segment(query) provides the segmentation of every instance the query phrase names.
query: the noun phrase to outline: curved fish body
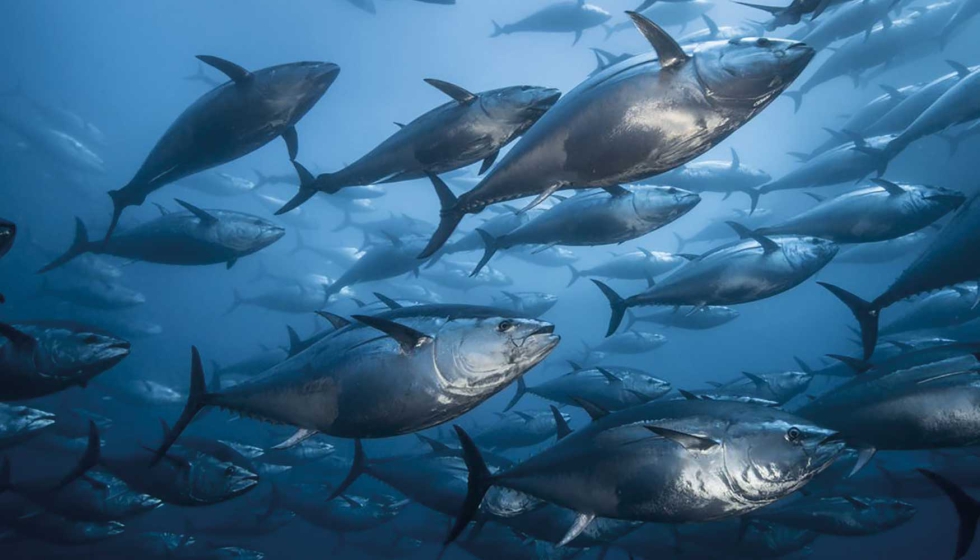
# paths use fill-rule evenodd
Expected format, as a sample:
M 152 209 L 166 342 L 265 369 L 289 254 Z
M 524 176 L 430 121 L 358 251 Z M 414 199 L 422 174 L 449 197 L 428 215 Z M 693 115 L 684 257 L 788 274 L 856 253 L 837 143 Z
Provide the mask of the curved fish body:
M 264 219 L 244 213 L 221 210 L 203 210 L 186 203 L 181 204 L 190 211 L 169 213 L 152 221 L 118 234 L 106 241 L 89 241 L 85 225 L 76 217 L 75 239 L 68 251 L 39 271 L 45 272 L 61 266 L 82 253 L 106 254 L 131 260 L 173 265 L 206 265 L 224 263 L 229 268 L 241 258 L 263 249 L 277 241 L 286 233 L 284 229 Z
M 501 288 L 510 286 L 514 283 L 512 278 L 496 268 L 488 266 L 479 267 L 478 263 L 442 261 L 444 267 L 440 270 L 430 270 L 425 274 L 425 278 L 443 287 L 464 291 L 479 287 Z
M 20 498 L 12 503 L 8 502 L 0 506 L 0 524 L 13 530 L 19 535 L 48 543 L 65 546 L 89 545 L 111 538 L 123 532 L 124 528 L 123 524 L 116 521 L 100 522 L 76 521 L 55 513 L 46 511 Z
M 135 307 L 146 303 L 146 298 L 144 294 L 118 283 L 87 279 L 60 281 L 50 284 L 46 277 L 42 282 L 38 295 L 55 297 L 73 304 L 93 309 L 106 310 L 117 310 Z
M 818 24 L 802 38 L 804 42 L 818 50 L 822 50 L 839 40 L 845 39 L 855 35 L 872 33 L 877 22 L 888 20 L 890 11 L 900 4 L 902 0 L 870 0 L 866 2 L 848 2 L 821 19 Z
M 74 323 L 51 321 L 42 321 L 9 325 L 0 323 L 0 400 L 7 401 L 37 398 L 55 393 L 73 386 L 84 386 L 95 377 L 116 365 L 129 354 L 130 344 L 102 331 Z
M 977 248 L 980 243 L 980 205 L 976 194 L 961 205 L 951 220 L 922 252 L 883 293 L 869 302 L 834 285 L 822 284 L 851 310 L 860 325 L 865 360 L 871 356 L 877 341 L 880 312 L 894 303 L 915 295 L 974 280 L 980 276 L 980 259 L 975 259 Z
M 892 126 L 879 127 L 875 124 L 883 119 L 890 120 L 893 111 L 897 110 L 919 94 L 926 86 L 922 84 L 916 84 L 894 89 L 888 88 L 886 93 L 876 98 L 850 116 L 847 121 L 840 126 L 838 130 L 851 132 L 866 137 L 872 137 L 900 133 L 905 127 L 896 128 Z M 828 128 L 826 131 L 831 134 L 829 139 L 805 156 L 806 161 L 852 140 L 843 132 L 839 133 Z
M 296 445 L 283 449 L 267 449 L 261 457 L 261 461 L 267 463 L 288 466 L 299 466 L 319 461 L 335 453 L 335 448 L 332 444 L 316 439 L 308 439 Z
M 772 402 L 778 405 L 784 404 L 806 391 L 813 378 L 813 373 L 794 371 L 765 374 L 758 374 L 744 373 L 745 379 L 735 383 L 725 385 L 719 388 L 703 391 L 693 392 L 696 394 L 722 398 L 742 396 Z
M 251 72 L 233 63 L 215 57 L 201 56 L 201 60 L 225 73 L 231 79 L 202 96 L 177 117 L 151 151 L 131 181 L 122 189 L 109 192 L 114 207 L 113 218 L 106 237 L 110 237 L 123 210 L 128 206 L 141 205 L 149 194 L 165 185 L 248 154 L 281 136 L 286 140 L 291 159 L 295 158 L 299 145 L 294 126 L 319 100 L 338 76 L 340 69 L 336 64 L 316 62 L 300 62 L 275 66 Z
M 292 285 L 246 297 L 235 291 L 231 311 L 242 305 L 250 305 L 278 312 L 298 314 L 308 314 L 323 308 L 329 301 L 331 285 L 323 285 L 319 289 L 301 285 Z
M 908 503 L 890 498 L 858 497 L 805 497 L 788 504 L 771 507 L 752 514 L 752 518 L 800 529 L 814 531 L 821 534 L 844 536 L 862 536 L 878 534 L 900 526 L 910 521 L 916 513 L 916 508 Z
M 753 211 L 738 209 L 732 210 L 724 216 L 714 219 L 706 226 L 690 237 L 686 238 L 675 233 L 674 236 L 678 243 L 677 250 L 679 254 L 688 243 L 715 241 L 723 239 L 730 239 L 738 236 L 727 222 L 734 221 L 750 229 L 756 229 L 770 223 L 773 217 L 773 211 L 767 208 L 756 207 Z
M 331 332 L 302 351 L 254 379 L 217 392 L 206 392 L 200 357 L 195 348 L 192 353 L 191 392 L 186 407 L 156 456 L 161 458 L 167 450 L 203 407 L 216 406 L 259 419 L 344 438 L 384 438 L 416 432 L 452 420 L 488 399 L 543 360 L 560 342 L 552 324 L 517 317 L 511 312 L 482 307 L 453 305 L 425 305 L 397 309 L 374 316 L 355 315 L 356 322 Z
M 873 375 L 866 380 L 861 376 L 806 404 L 796 412 L 802 416 L 842 432 L 850 440 L 882 450 L 938 449 L 971 445 L 980 435 L 980 385 L 976 381 L 976 358 L 968 355 Z
M 717 248 L 686 264 L 646 291 L 624 299 L 602 283 L 594 280 L 609 300 L 612 312 L 608 335 L 616 331 L 626 310 L 631 307 L 653 305 L 682 306 L 730 305 L 756 301 L 780 294 L 802 283 L 815 274 L 831 261 L 838 251 L 838 246 L 833 242 L 819 238 L 796 236 L 757 236 Z
M 297 207 L 285 213 L 277 214 L 277 219 L 292 228 L 298 230 L 316 230 L 320 228 L 321 223 L 311 216 L 309 211 L 304 212 L 302 208 Z M 265 194 L 255 194 L 254 199 L 257 201 L 270 212 L 275 212 L 288 202 L 284 199 Z
M 485 254 L 475 270 L 474 275 L 500 250 L 522 245 L 543 245 L 592 246 L 622 243 L 643 236 L 676 220 L 694 208 L 701 201 L 698 195 L 672 187 L 633 186 L 629 188 L 609 188 L 610 192 L 594 192 L 582 193 L 565 200 L 543 212 L 527 223 L 500 237 L 494 237 L 484 230 L 481 234 L 485 247 Z
M 366 473 L 400 492 L 410 499 L 431 510 L 450 516 L 458 515 L 466 493 L 467 484 L 465 462 L 456 455 L 429 454 L 420 456 L 395 459 L 381 459 L 370 461 L 366 468 Z M 445 537 L 444 526 L 441 526 L 440 540 Z
M 405 240 L 392 238 L 392 244 L 374 245 L 365 250 L 365 254 L 359 259 L 338 278 L 336 282 L 325 288 L 325 292 L 327 297 L 339 292 L 344 288 L 361 283 L 388 279 L 417 270 L 424 262 L 416 257 L 424 242 L 418 239 L 409 239 Z
M 659 58 L 652 55 L 633 57 L 591 78 L 565 96 L 537 122 L 475 188 L 457 198 L 444 186 L 436 185 L 442 207 L 440 226 L 421 257 L 429 256 L 442 246 L 465 215 L 480 212 L 488 205 L 533 195 L 540 201 L 557 190 L 610 187 L 642 180 L 673 169 L 703 154 L 758 114 L 796 78 L 813 57 L 814 51 L 801 43 L 766 39 L 706 43 L 695 47 L 690 55 L 659 27 L 641 16 L 634 15 L 635 23 L 658 51 Z
M 628 280 L 648 280 L 675 269 L 688 260 L 685 256 L 656 251 L 640 250 L 615 256 L 607 261 L 593 267 L 581 270 L 569 265 L 572 275 L 569 286 L 583 276 L 592 276 Z
M 131 490 L 154 497 L 167 504 L 190 507 L 211 505 L 227 501 L 251 491 L 258 483 L 258 475 L 232 461 L 188 447 L 178 445 L 170 448 L 161 462 L 151 466 L 150 461 L 152 454 L 147 452 L 125 455 L 113 453 L 102 453 L 101 463 L 111 474 L 125 482 Z
M 980 12 L 980 5 L 975 1 L 966 0 L 961 3 L 956 11 L 943 28 L 940 36 L 943 46 L 945 46 L 954 32 L 958 31 L 961 26 Z
M 665 1 L 652 3 L 652 5 L 639 11 L 641 15 L 663 27 L 680 27 L 682 33 L 687 24 L 699 18 L 703 18 L 705 14 L 713 8 L 715 4 L 705 0 L 681 0 L 679 1 Z M 623 22 L 606 28 L 607 38 L 617 33 L 631 28 L 630 22 Z M 728 40 L 736 37 L 719 37 L 713 40 Z M 744 36 L 761 36 L 761 33 L 756 32 Z
M 246 178 L 219 171 L 209 171 L 194 175 L 181 180 L 180 185 L 209 195 L 221 197 L 234 197 L 250 193 L 259 186 L 256 182 Z
M 615 411 L 646 403 L 664 396 L 671 391 L 671 383 L 634 368 L 615 366 L 597 368 L 578 369 L 530 388 L 520 381 L 517 394 L 508 405 L 508 409 L 516 404 L 526 392 L 557 403 L 572 406 L 581 406 L 582 402 L 592 403 L 606 410 Z
M 755 37 L 764 36 L 765 30 L 762 25 L 748 22 L 733 26 L 719 26 L 709 17 L 705 13 L 700 16 L 708 28 L 687 34 L 678 39 L 678 43 L 683 46 L 692 45 L 705 42 L 725 40 L 741 39 L 747 37 Z M 659 21 L 656 18 L 652 21 Z M 696 5 L 700 3 L 692 2 Z
M 577 515 L 574 511 L 552 505 L 548 505 L 511 517 L 492 518 L 495 522 L 508 526 L 520 534 L 529 538 L 550 543 L 559 543 L 574 523 Z M 566 547 L 585 549 L 593 547 L 607 547 L 612 543 L 638 529 L 642 522 L 600 518 L 596 518 L 578 537 L 566 543 Z
M 754 189 L 772 180 L 771 176 L 763 170 L 741 164 L 736 151 L 732 149 L 732 162 L 711 160 L 707 161 L 696 161 L 657 177 L 656 181 L 695 192 L 715 192 L 728 194 Z
M 521 315 L 534 318 L 538 318 L 555 306 L 558 300 L 558 296 L 552 294 L 540 292 L 514 292 L 502 291 L 505 300 L 496 302 L 505 304 L 504 307 L 509 307 Z
M 435 228 L 433 224 L 413 217 L 406 214 L 396 215 L 392 213 L 388 218 L 366 222 L 352 222 L 351 226 L 361 230 L 365 235 L 386 238 L 395 237 L 399 238 L 430 235 Z
M 104 133 L 92 122 L 63 105 L 49 104 L 32 95 L 28 95 L 18 86 L 13 93 L 27 101 L 31 107 L 51 128 L 64 131 L 73 136 L 99 146 L 105 146 L 106 140 Z
M 819 536 L 817 532 L 784 526 L 779 524 L 757 521 L 747 524 L 741 520 L 728 520 L 717 522 L 677 526 L 677 545 L 674 550 L 680 549 L 687 555 L 699 558 L 716 559 L 727 557 L 734 557 L 750 559 L 769 558 L 794 558 L 793 553 L 800 553 L 797 557 L 806 557 L 807 546 L 814 542 Z
M 106 173 L 105 164 L 102 158 L 87 145 L 69 133 L 53 128 L 28 122 L 5 112 L 0 114 L 0 124 L 22 137 L 30 146 L 37 150 L 44 156 L 68 171 L 79 172 L 90 176 L 95 175 L 100 176 Z
M 346 187 L 405 181 L 424 177 L 428 174 L 439 174 L 462 168 L 479 161 L 485 161 L 484 168 L 488 168 L 496 158 L 498 151 L 525 132 L 557 101 L 561 94 L 558 90 L 528 86 L 515 86 L 473 94 L 457 86 L 436 80 L 426 81 L 451 96 L 453 100 L 428 112 L 400 128 L 397 132 L 364 156 L 340 171 L 319 175 L 312 184 L 305 185 L 297 197 L 285 206 L 285 212 L 306 200 L 317 191 L 333 193 Z
M 708 330 L 728 323 L 738 318 L 739 312 L 735 309 L 724 306 L 705 306 L 701 307 L 687 306 L 680 306 L 675 308 L 656 311 L 645 315 L 638 316 L 629 311 L 627 328 L 631 329 L 636 322 L 645 322 L 657 324 L 667 327 L 672 327 L 689 330 Z
M 470 491 L 465 509 L 450 536 L 450 540 L 462 530 L 475 512 L 483 493 L 492 486 L 503 486 L 575 511 L 577 520 L 562 542 L 572 539 L 596 517 L 638 521 L 681 523 L 715 520 L 749 513 L 802 488 L 811 478 L 829 466 L 844 449 L 844 444 L 831 432 L 797 416 L 776 409 L 739 403 L 683 400 L 650 403 L 601 417 L 540 453 L 510 469 L 490 475 L 471 440 L 458 428 L 470 474 Z
M 852 245 L 843 247 L 835 261 L 839 263 L 862 264 L 876 264 L 889 262 L 918 254 L 926 245 L 930 238 L 925 232 L 919 231 L 887 241 L 875 243 Z
M 47 412 L 22 406 L 14 406 L 0 403 L 0 449 L 11 447 L 24 442 L 40 434 L 42 430 L 55 423 L 55 415 Z
M 781 190 L 820 187 L 859 181 L 877 171 L 883 170 L 882 158 L 880 154 L 897 136 L 885 135 L 865 139 L 857 139 L 842 144 L 837 147 L 815 156 L 781 177 L 767 183 L 759 188 L 760 194 Z
M 900 152 L 913 142 L 926 136 L 938 133 L 950 127 L 980 118 L 980 70 L 969 73 L 962 77 L 916 118 L 887 148 L 889 152 L 894 153 Z
M 600 352 L 610 354 L 643 354 L 661 347 L 667 342 L 667 338 L 659 334 L 633 330 L 629 330 L 609 337 L 593 348 L 589 348 L 589 352 Z
M 785 221 L 758 229 L 755 232 L 765 235 L 807 235 L 830 240 L 839 243 L 855 243 L 878 242 L 897 238 L 912 233 L 930 225 L 958 207 L 965 199 L 965 195 L 939 187 L 920 185 L 900 184 L 871 180 L 881 186 L 867 187 L 821 202 L 817 206 Z
M 26 483 L 16 483 L 9 487 L 11 491 L 42 507 L 47 511 L 74 520 L 102 523 L 124 520 L 149 512 L 163 505 L 162 501 L 149 495 L 134 491 L 122 480 L 102 470 L 87 471 L 84 479 L 76 480 L 56 491 L 52 491 L 59 480 L 32 480 Z
M 940 45 L 936 40 L 943 25 L 949 18 L 958 5 L 957 2 L 948 1 L 934 3 L 897 20 L 886 26 L 878 23 L 867 36 L 852 37 L 836 50 L 802 86 L 796 95 L 803 96 L 818 86 L 841 76 L 852 76 L 856 84 L 862 74 L 886 63 L 894 64 L 900 61 L 905 62 L 913 58 L 927 55 L 930 51 L 925 45 L 934 44 L 937 49 Z
M 555 246 L 553 247 L 533 247 L 515 248 L 507 252 L 506 255 L 537 266 L 558 268 L 562 267 L 566 267 L 575 263 L 580 258 L 574 252 L 564 247 Z
M 512 412 L 502 415 L 498 421 L 475 437 L 474 441 L 480 446 L 493 450 L 501 450 L 534 446 L 556 437 L 558 427 L 552 411 L 544 411 L 530 411 Z M 567 414 L 561 413 L 564 420 L 567 422 L 572 418 Z
M 600 7 L 587 3 L 583 0 L 567 0 L 551 4 L 516 22 L 501 26 L 494 21 L 494 31 L 491 37 L 508 34 L 531 32 L 566 33 L 575 33 L 574 45 L 580 39 L 583 31 L 603 24 L 610 19 L 611 15 Z
M 109 386 L 109 391 L 115 396 L 119 396 L 123 400 L 137 405 L 160 406 L 178 406 L 186 402 L 186 394 L 166 385 L 150 380 L 133 378 L 133 379 L 114 380 Z
M 959 325 L 980 318 L 980 306 L 975 305 L 978 297 L 976 284 L 971 283 L 961 284 L 932 293 L 913 303 L 903 315 L 881 328 L 880 334 L 886 336 L 913 331 L 939 329 Z
M 494 217 L 489 219 L 479 226 L 480 229 L 496 238 L 503 236 L 526 224 L 533 218 L 540 214 L 541 210 L 532 210 L 528 212 L 520 212 L 518 208 L 513 208 L 513 212 L 504 212 Z M 434 255 L 427 267 L 432 265 L 443 255 L 469 251 L 476 251 L 484 249 L 485 245 L 481 236 L 478 231 L 474 230 L 467 233 L 455 241 L 446 244 Z
M 357 496 L 345 495 L 331 499 L 329 490 L 318 484 L 298 484 L 284 488 L 281 492 L 281 499 L 284 507 L 294 512 L 305 521 L 315 526 L 339 533 L 360 532 L 369 530 L 388 523 L 398 515 L 400 508 L 379 503 Z
M 925 85 L 919 90 L 911 94 L 895 107 L 869 126 L 863 133 L 868 136 L 875 136 L 887 134 L 900 134 L 905 130 L 937 100 L 964 77 L 980 68 L 979 65 L 960 69 L 937 78 Z

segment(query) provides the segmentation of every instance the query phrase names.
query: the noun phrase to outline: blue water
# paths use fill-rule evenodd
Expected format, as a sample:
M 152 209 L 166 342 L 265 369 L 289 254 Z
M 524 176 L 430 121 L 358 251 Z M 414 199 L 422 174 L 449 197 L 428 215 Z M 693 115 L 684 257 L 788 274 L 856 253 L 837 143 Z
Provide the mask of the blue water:
M 299 60 L 331 61 L 342 67 L 339 79 L 299 124 L 299 160 L 315 171 L 333 171 L 355 160 L 395 131 L 393 122 L 407 122 L 447 99 L 421 80 L 436 77 L 478 91 L 522 83 L 571 90 L 594 68 L 592 45 L 614 52 L 646 52 L 650 46 L 632 29 L 605 40 L 601 28 L 588 30 L 574 48 L 571 34 L 516 34 L 490 39 L 491 21 L 513 22 L 549 0 L 461 0 L 453 7 L 432 6 L 405 0 L 377 0 L 378 15 L 365 14 L 343 0 L 299 0 L 287 3 L 235 0 L 151 2 L 38 0 L 0 3 L 0 90 L 19 86 L 26 95 L 80 114 L 105 132 L 106 146 L 97 149 L 108 171 L 102 176 L 68 179 L 52 162 L 4 131 L 0 145 L 0 189 L 4 194 L 1 214 L 21 226 L 16 246 L 2 262 L 3 320 L 98 317 L 102 314 L 153 322 L 163 327 L 160 335 L 133 341 L 133 354 L 99 381 L 135 376 L 186 389 L 190 346 L 197 344 L 205 358 L 226 365 L 271 346 L 287 344 L 286 324 L 306 336 L 324 324 L 307 315 L 290 315 L 248 306 L 226 315 L 234 288 L 251 295 L 266 286 L 253 280 L 259 265 L 297 276 L 312 272 L 337 278 L 343 271 L 308 252 L 289 254 L 296 243 L 295 231 L 262 253 L 242 259 L 235 267 L 172 267 L 142 263 L 124 264 L 122 283 L 145 294 L 147 303 L 131 310 L 91 312 L 44 295 L 35 269 L 50 259 L 36 245 L 56 254 L 69 245 L 76 215 L 100 233 L 108 222 L 111 204 L 104 192 L 126 184 L 156 140 L 178 114 L 209 87 L 183 78 L 197 71 L 196 54 L 218 55 L 252 70 Z M 647 355 L 613 357 L 611 363 L 640 367 L 682 388 L 703 389 L 706 381 L 728 379 L 741 373 L 792 369 L 794 355 L 817 364 L 826 353 L 854 353 L 848 311 L 810 280 L 786 294 L 738 307 L 740 319 L 710 331 L 646 328 L 667 335 L 667 345 Z M 811 92 L 797 115 L 789 100 L 779 100 L 702 159 L 727 159 L 735 146 L 743 163 L 763 168 L 776 178 L 795 167 L 787 152 L 809 150 L 826 139 L 822 130 L 881 94 L 875 83 L 902 86 L 946 74 L 945 58 L 975 64 L 977 21 L 944 50 L 890 69 L 866 87 L 856 90 L 848 79 L 838 79 Z M 604 334 L 609 311 L 606 301 L 588 280 L 566 288 L 568 272 L 499 256 L 492 265 L 513 278 L 512 289 L 558 293 L 560 303 L 543 317 L 556 325 L 564 340 L 554 354 L 526 377 L 531 385 L 567 371 L 564 359 L 579 359 L 584 344 L 596 345 Z M 918 517 L 900 530 L 864 539 L 818 538 L 812 558 L 852 557 L 910 559 L 951 555 L 957 522 L 947 501 L 921 502 Z M 950 159 L 944 142 L 932 137 L 912 145 L 889 169 L 889 178 L 935 184 L 973 194 L 976 141 L 969 141 Z M 734 208 L 747 208 L 747 197 L 707 194 L 696 209 L 671 225 L 621 247 L 573 248 L 583 267 L 637 246 L 660 251 L 675 251 L 674 233 L 688 237 Z M 273 535 L 234 543 L 265 552 L 268 558 L 361 558 L 357 549 L 337 545 L 337 536 L 298 520 Z M 36 404 L 68 402 L 98 412 L 114 411 L 116 432 L 153 445 L 159 436 L 159 417 L 174 422 L 179 408 L 124 407 L 106 400 L 98 387 L 71 390 Z M 389 184 L 374 216 L 354 216 L 364 222 L 403 213 L 435 224 L 439 206 L 428 180 Z M 815 277 L 869 296 L 884 290 L 915 255 L 879 266 L 832 264 Z M 127 522 L 127 532 L 183 529 L 185 515 L 203 521 L 259 500 L 265 489 L 227 504 L 192 511 L 170 506 Z M 319 246 L 361 246 L 364 236 L 355 228 L 332 232 L 344 215 L 319 196 L 302 208 L 321 225 L 303 233 L 306 243 Z M 173 209 L 175 196 L 207 208 L 224 208 L 270 217 L 272 212 L 249 195 L 232 198 L 212 196 L 176 185 L 165 186 L 148 199 Z M 292 173 L 283 143 L 277 140 L 219 170 L 242 177 Z M 195 424 L 195 433 L 268 443 L 268 426 L 215 411 Z M 450 302 L 489 304 L 497 289 L 450 290 L 428 282 L 406 277 L 354 289 L 363 300 L 396 284 L 421 282 Z M 0 547 L 0 558 L 88 555 L 88 547 L 68 549 L 28 541 Z M 509 388 L 459 421 L 472 428 L 491 423 L 513 393 Z M 791 191 L 765 197 L 762 204 L 784 217 L 810 206 L 810 199 Z M 719 0 L 710 14 L 721 26 L 760 16 L 758 12 Z M 368 443 L 370 456 L 416 449 L 414 437 Z M 149 220 L 159 213 L 151 203 L 127 210 L 123 225 Z M 596 0 L 619 21 L 633 0 Z M 294 187 L 274 184 L 261 192 L 284 199 L 293 196 Z M 612 282 L 623 295 L 643 290 L 644 282 Z M 573 428 L 589 421 L 583 412 L 570 408 Z M 522 407 L 542 409 L 546 402 L 528 395 Z M 354 312 L 349 300 L 332 307 L 341 315 Z M 426 545 L 412 557 L 432 557 L 438 549 Z M 350 454 L 350 442 L 332 439 L 341 454 Z M 464 220 L 467 231 L 492 213 Z M 366 482 L 363 493 L 389 491 Z M 822 53 L 800 80 L 806 79 L 826 55 Z M 451 548 L 446 558 L 465 558 L 465 552 Z M 822 193 L 838 193 L 851 186 L 823 188 Z M 810 392 L 822 392 L 824 381 L 817 379 Z M 29 473 L 31 463 L 19 463 L 16 470 Z M 525 458 L 531 451 L 519 449 L 512 458 Z M 37 468 L 51 467 L 41 455 Z M 455 260 L 477 260 L 475 252 Z M 696 20 L 684 32 L 702 27 Z

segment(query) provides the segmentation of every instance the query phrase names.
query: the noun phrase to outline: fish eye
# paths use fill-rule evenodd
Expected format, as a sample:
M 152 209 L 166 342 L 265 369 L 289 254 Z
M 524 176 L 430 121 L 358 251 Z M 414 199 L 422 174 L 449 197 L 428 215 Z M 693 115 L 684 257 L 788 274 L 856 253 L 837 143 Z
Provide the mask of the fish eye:
M 786 439 L 790 442 L 795 444 L 800 442 L 802 435 L 802 433 L 800 429 L 796 427 L 791 427 L 786 434 Z
M 96 335 L 92 334 L 87 336 L 82 341 L 86 344 L 94 344 L 98 342 L 99 342 L 99 337 Z
M 226 468 L 224 473 L 226 477 L 230 477 L 234 475 L 235 470 L 234 467 L 230 466 Z
M 502 320 L 497 326 L 497 332 L 506 332 L 510 330 L 514 327 L 514 322 L 509 320 Z
M 765 38 L 760 38 L 756 40 L 756 45 L 760 47 L 767 47 L 771 45 L 772 43 L 769 39 Z
M 678 192 L 676 188 L 672 187 L 668 187 L 666 192 L 669 194 L 675 194 Z

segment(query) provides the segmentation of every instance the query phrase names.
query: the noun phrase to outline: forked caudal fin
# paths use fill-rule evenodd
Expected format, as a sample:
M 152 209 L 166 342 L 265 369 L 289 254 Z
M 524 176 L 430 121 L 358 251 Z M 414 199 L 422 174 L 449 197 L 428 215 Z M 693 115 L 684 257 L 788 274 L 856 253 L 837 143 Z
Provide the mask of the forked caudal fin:
M 527 388 L 526 383 L 522 377 L 518 377 L 517 381 L 516 394 L 507 405 L 504 409 L 504 412 L 506 412 L 513 408 L 521 399 L 527 392 Z
M 465 214 L 457 209 L 457 198 L 442 179 L 431 173 L 427 174 L 435 189 L 440 202 L 441 209 L 439 226 L 427 245 L 419 255 L 418 259 L 425 259 L 431 256 L 446 243 L 461 221 Z
M 481 228 L 477 228 L 476 231 L 481 238 L 484 244 L 484 255 L 469 276 L 474 278 L 489 262 L 499 249 L 500 247 L 499 239 L 495 237 Z
M 51 491 L 57 491 L 67 486 L 84 475 L 98 464 L 101 454 L 101 441 L 97 426 L 94 421 L 90 420 L 89 423 L 87 444 L 85 452 L 79 461 L 71 471 L 64 476 Z
M 864 356 L 864 360 L 868 360 L 874 352 L 878 337 L 880 308 L 875 303 L 865 301 L 853 294 L 834 285 L 823 282 L 817 282 L 843 302 L 853 313 L 859 324 L 861 333 Z
M 468 434 L 459 425 L 453 425 L 461 445 L 464 460 L 468 470 L 467 494 L 457 519 L 446 538 L 445 544 L 453 542 L 474 518 L 486 494 L 493 483 L 493 479 L 479 450 Z
M 89 241 L 86 227 L 80 219 L 76 216 L 75 232 L 73 242 L 67 251 L 50 263 L 39 270 L 38 273 L 44 273 L 64 265 L 80 255 L 88 252 L 92 250 L 92 245 Z
M 959 525 L 956 552 L 954 558 L 958 560 L 966 555 L 970 548 L 974 539 L 978 522 L 980 522 L 980 502 L 966 494 L 958 485 L 938 474 L 925 469 L 916 469 L 939 487 L 949 498 L 952 502 L 959 518 Z
M 332 500 L 341 495 L 363 474 L 368 473 L 368 459 L 364 453 L 362 443 L 360 439 L 355 439 L 354 444 L 354 454 L 350 470 L 348 474 L 338 487 L 332 493 L 328 500 Z
M 619 328 L 625 313 L 629 306 L 625 300 L 606 284 L 598 280 L 592 279 L 592 281 L 602 292 L 608 300 L 611 308 L 611 315 L 609 324 L 606 335 L 607 337 L 612 335 Z
M 152 467 L 162 459 L 199 412 L 207 405 L 208 394 L 200 355 L 196 346 L 192 346 L 191 372 L 190 387 L 188 399 L 183 411 L 171 430 L 167 431 L 160 447 L 155 454 L 150 464 Z
M 281 215 L 291 211 L 302 205 L 315 195 L 318 191 L 316 178 L 302 165 L 298 162 L 292 161 L 298 175 L 300 183 L 299 192 L 281 208 L 275 212 L 275 215 Z

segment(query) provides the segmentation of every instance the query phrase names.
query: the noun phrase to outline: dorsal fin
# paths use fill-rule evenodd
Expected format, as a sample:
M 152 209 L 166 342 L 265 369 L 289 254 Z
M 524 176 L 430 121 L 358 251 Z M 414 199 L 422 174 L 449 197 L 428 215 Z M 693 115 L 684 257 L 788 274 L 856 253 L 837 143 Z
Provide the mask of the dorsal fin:
M 804 192 L 803 194 L 808 196 L 820 203 L 824 202 L 827 198 L 825 196 L 810 192 Z
M 624 196 L 630 194 L 629 190 L 621 186 L 617 185 L 602 187 L 607 193 L 614 197 Z
M 352 318 L 368 326 L 383 332 L 398 342 L 404 351 L 411 351 L 428 342 L 433 341 L 432 337 L 404 325 L 383 318 L 361 315 L 352 315 Z
M 900 186 L 892 182 L 879 178 L 874 178 L 869 180 L 870 181 L 886 190 L 888 194 L 894 196 L 906 194 L 906 191 Z
M 572 431 L 562 415 L 554 405 L 550 405 L 550 409 L 553 415 L 556 424 L 557 436 L 557 440 L 560 441 L 565 437 L 572 433 Z
M 690 400 L 694 401 L 701 400 L 699 396 L 686 390 L 678 389 L 679 395 L 680 393 L 686 400 Z
M 0 336 L 6 338 L 11 341 L 13 348 L 20 352 L 28 352 L 33 353 L 37 343 L 35 338 L 21 331 L 6 323 L 0 323 Z
M 330 312 L 324 311 L 316 311 L 316 314 L 328 321 L 336 329 L 342 328 L 347 326 L 351 324 L 351 322 L 345 318 Z
M 719 29 L 715 21 L 709 17 L 705 14 L 702 14 L 701 16 L 711 35 L 713 37 L 717 36 Z
M 401 129 L 405 127 L 406 125 L 403 123 L 401 123 L 396 121 L 392 123 Z
M 287 325 L 286 327 L 289 341 L 288 357 L 296 356 L 303 348 L 303 343 L 296 331 L 291 326 Z
M 567 359 L 567 363 L 572 367 L 573 372 L 582 370 L 583 366 L 576 362 Z
M 638 29 L 644 36 L 655 50 L 662 68 L 670 68 L 684 63 L 690 58 L 681 47 L 667 32 L 644 16 L 636 12 L 628 11 L 628 14 Z
M 423 80 L 429 84 L 438 89 L 461 104 L 466 105 L 473 103 L 477 98 L 477 96 L 461 87 L 451 83 L 436 79 L 427 78 Z
M 735 149 L 731 147 L 731 153 L 732 159 L 730 169 L 734 171 L 740 168 L 740 159 Z
M 218 57 L 207 55 L 198 55 L 196 58 L 220 71 L 226 75 L 237 84 L 242 85 L 250 82 L 254 77 L 252 73 L 240 66 L 232 62 Z
M 378 292 L 373 292 L 373 294 L 376 298 L 390 309 L 392 310 L 399 309 L 405 307 L 393 299 L 386 296 Z
M 829 357 L 839 361 L 850 367 L 857 374 L 861 374 L 873 368 L 873 365 L 865 361 L 856 358 L 835 354 L 827 354 L 827 357 Z
M 907 96 L 899 90 L 891 86 L 881 84 L 879 87 L 881 89 L 892 99 L 896 101 L 900 101 L 906 98 Z
M 577 404 L 581 408 L 588 414 L 593 421 L 595 421 L 608 415 L 609 411 L 596 404 L 584 399 L 573 397 L 573 399 Z
M 762 387 L 768 385 L 768 383 L 765 379 L 760 376 L 747 372 L 743 371 L 742 374 L 750 380 L 756 385 L 761 388 Z
M 516 411 L 513 413 L 522 419 L 526 422 L 530 422 L 530 421 L 534 420 L 534 417 L 527 413 L 518 411 Z
M 202 225 L 209 226 L 218 223 L 218 219 L 211 214 L 191 204 L 180 199 L 175 199 L 176 202 L 199 219 Z
M 765 254 L 769 254 L 780 250 L 780 246 L 774 241 L 768 237 L 753 231 L 743 225 L 733 221 L 727 221 L 726 223 L 743 239 L 749 238 L 755 240 L 763 249 Z
M 435 454 L 452 454 L 453 450 L 447 445 L 432 438 L 420 434 L 416 434 L 416 437 L 423 443 L 427 444 Z
M 961 79 L 966 77 L 971 73 L 970 69 L 964 65 L 958 62 L 951 60 L 946 59 L 946 63 L 951 66 Z

